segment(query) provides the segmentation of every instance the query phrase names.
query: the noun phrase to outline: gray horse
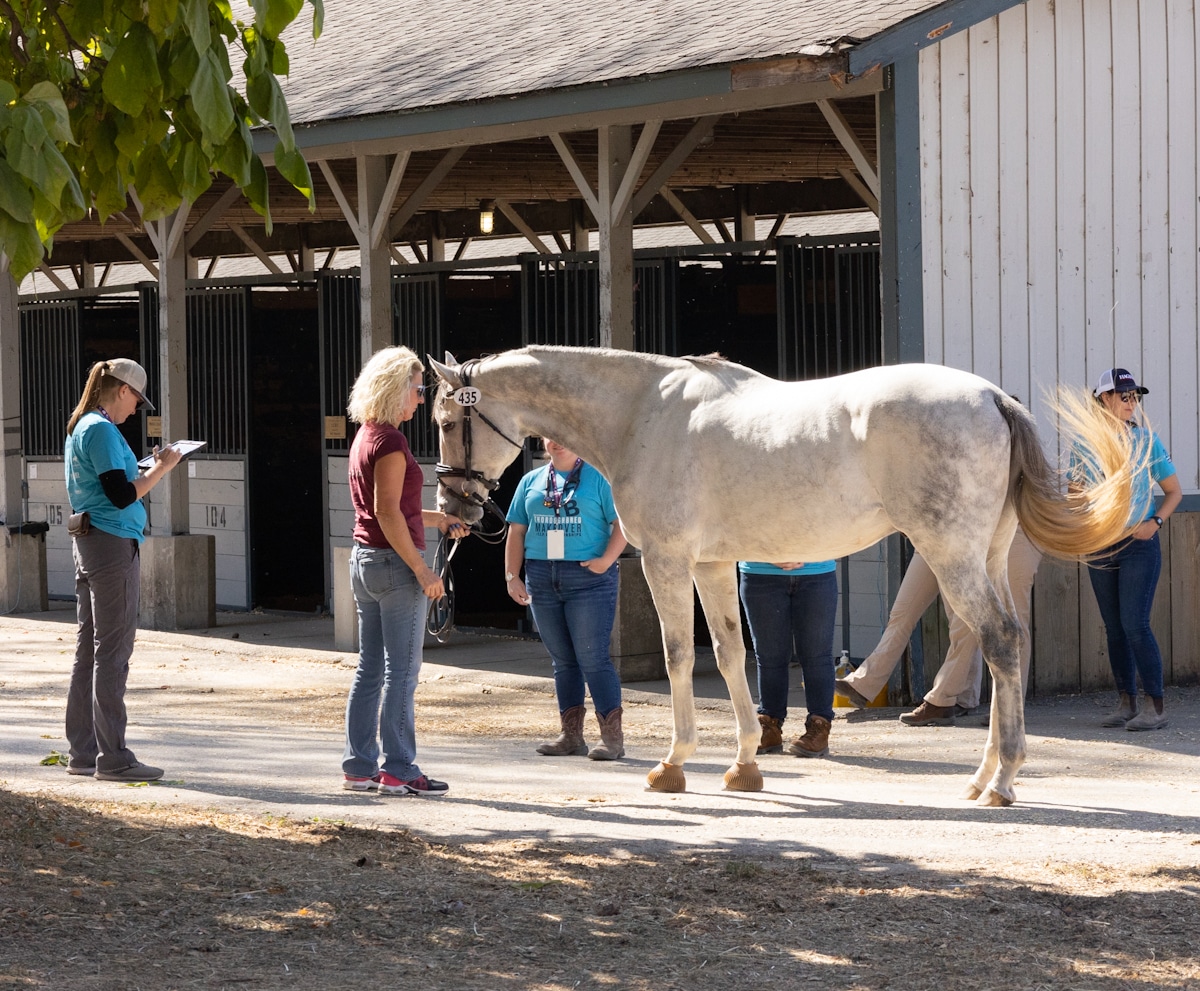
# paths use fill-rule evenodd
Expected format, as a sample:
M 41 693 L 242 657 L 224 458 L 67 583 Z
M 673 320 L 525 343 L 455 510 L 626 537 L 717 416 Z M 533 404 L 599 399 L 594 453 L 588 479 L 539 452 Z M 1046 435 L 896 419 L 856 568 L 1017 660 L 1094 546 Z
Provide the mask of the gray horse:
M 441 381 L 432 413 L 440 431 L 439 507 L 468 521 L 478 520 L 489 493 L 528 435 L 551 436 L 598 468 L 612 484 L 617 511 L 630 542 L 640 548 L 646 578 L 659 615 L 672 697 L 674 732 L 669 754 L 647 777 L 652 790 L 684 791 L 683 765 L 697 747 L 692 679 L 694 661 L 692 583 L 696 585 L 736 716 L 739 752 L 723 779 L 730 790 L 760 791 L 763 779 L 754 760 L 760 733 L 745 672 L 735 561 L 829 560 L 857 552 L 898 530 L 907 535 L 937 576 L 943 594 L 977 637 L 994 680 L 990 730 L 981 764 L 963 795 L 983 805 L 1011 805 L 1014 780 L 1026 753 L 1018 654 L 1021 635 L 1007 580 L 1005 560 L 1019 519 L 1030 539 L 1049 553 L 1067 557 L 1094 553 L 1126 536 L 1134 457 L 1102 412 L 1081 399 L 1066 404 L 1062 413 L 1095 454 L 1106 480 L 1084 493 L 1065 495 L 1041 448 L 1031 415 L 1021 405 L 978 376 L 942 366 L 916 364 L 876 368 L 824 380 L 787 384 L 718 358 L 677 358 L 602 349 L 533 346 L 462 364 L 430 361 Z

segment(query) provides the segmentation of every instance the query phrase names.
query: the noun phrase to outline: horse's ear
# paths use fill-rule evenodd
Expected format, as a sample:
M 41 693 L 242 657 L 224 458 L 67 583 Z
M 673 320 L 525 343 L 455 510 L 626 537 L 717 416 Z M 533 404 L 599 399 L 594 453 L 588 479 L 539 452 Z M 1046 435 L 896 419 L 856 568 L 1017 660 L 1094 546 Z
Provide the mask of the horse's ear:
M 454 355 L 447 350 L 444 353 L 444 362 L 449 365 L 454 365 L 456 366 L 460 364 Z
M 427 357 L 430 365 L 438 376 L 450 386 L 452 390 L 456 390 L 462 387 L 462 383 L 461 378 L 457 372 L 446 364 L 441 363 L 428 354 Z M 455 362 L 452 355 L 447 352 L 447 358 L 457 366 L 457 362 Z

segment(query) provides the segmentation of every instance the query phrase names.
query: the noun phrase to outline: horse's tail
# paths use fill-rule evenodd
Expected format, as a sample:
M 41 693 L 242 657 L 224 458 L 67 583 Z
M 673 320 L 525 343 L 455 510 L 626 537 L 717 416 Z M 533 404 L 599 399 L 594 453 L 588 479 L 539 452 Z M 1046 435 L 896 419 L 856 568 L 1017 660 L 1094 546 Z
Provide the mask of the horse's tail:
M 1081 490 L 1064 492 L 1059 472 L 1050 465 L 1041 445 L 1031 413 L 1002 393 L 996 396 L 997 406 L 1009 424 L 1011 437 L 1010 492 L 1020 523 L 1029 539 L 1044 551 L 1060 557 L 1084 557 L 1092 555 L 1130 536 L 1133 528 L 1129 523 L 1132 510 L 1133 482 L 1139 472 L 1148 469 L 1149 445 L 1134 445 L 1132 432 L 1119 426 L 1119 422 L 1088 394 L 1061 390 L 1053 407 L 1069 435 L 1075 435 L 1089 453 L 1100 481 L 1086 483 Z

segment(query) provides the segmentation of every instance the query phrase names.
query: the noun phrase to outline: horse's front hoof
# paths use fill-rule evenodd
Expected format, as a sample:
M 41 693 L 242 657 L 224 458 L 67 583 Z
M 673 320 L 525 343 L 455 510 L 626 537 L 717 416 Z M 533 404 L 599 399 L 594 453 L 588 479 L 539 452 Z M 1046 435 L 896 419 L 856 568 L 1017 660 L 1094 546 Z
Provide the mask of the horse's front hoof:
M 1011 806 L 1015 798 L 1006 796 L 991 788 L 987 788 L 976 800 L 976 804 L 981 807 L 1004 807 Z
M 969 801 L 976 801 L 983 793 L 982 789 L 972 782 L 968 784 L 960 794 L 961 799 Z
M 660 762 L 647 776 L 647 782 L 650 789 L 663 792 L 684 792 L 686 788 L 686 779 L 681 765 L 675 765 L 665 762 Z
M 744 764 L 735 762 L 724 774 L 724 785 L 726 789 L 734 791 L 754 792 L 763 790 L 763 778 L 756 762 Z

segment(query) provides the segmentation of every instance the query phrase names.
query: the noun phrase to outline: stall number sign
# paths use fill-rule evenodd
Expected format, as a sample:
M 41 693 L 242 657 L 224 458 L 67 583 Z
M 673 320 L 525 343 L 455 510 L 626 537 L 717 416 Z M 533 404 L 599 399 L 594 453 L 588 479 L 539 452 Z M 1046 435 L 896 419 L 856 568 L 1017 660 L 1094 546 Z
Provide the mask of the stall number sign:
M 62 525 L 64 522 L 64 507 L 60 504 L 45 504 L 45 511 L 46 513 L 45 518 L 46 522 L 51 525 Z
M 204 526 L 211 528 L 224 528 L 227 526 L 226 517 L 226 506 L 207 505 L 203 507 L 204 517 Z

